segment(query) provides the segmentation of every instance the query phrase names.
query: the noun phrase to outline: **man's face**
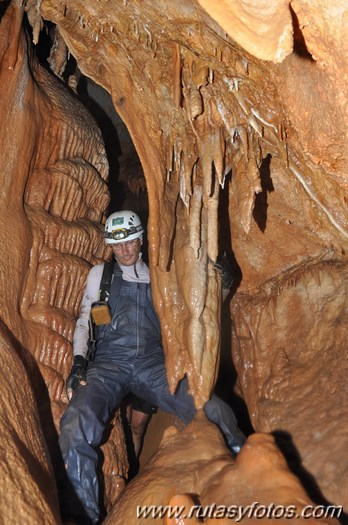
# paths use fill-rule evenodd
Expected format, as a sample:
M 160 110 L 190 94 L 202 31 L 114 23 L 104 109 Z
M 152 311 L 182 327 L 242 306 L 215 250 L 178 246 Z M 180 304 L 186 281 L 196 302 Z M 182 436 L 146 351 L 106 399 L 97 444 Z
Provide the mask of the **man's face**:
M 142 238 L 138 238 L 133 240 L 124 242 L 117 243 L 112 245 L 112 249 L 115 256 L 118 262 L 122 265 L 126 266 L 130 266 L 135 264 L 139 257 L 141 247 L 142 243 Z

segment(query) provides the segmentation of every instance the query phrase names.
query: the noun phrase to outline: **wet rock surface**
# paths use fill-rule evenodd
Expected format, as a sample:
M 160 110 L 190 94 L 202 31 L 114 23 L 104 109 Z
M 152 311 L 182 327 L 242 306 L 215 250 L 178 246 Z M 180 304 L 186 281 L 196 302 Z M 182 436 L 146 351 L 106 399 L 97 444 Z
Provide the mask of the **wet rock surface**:
M 10 447 L 14 462 L 9 471 L 3 462 L 6 497 L 21 508 L 33 493 L 39 502 L 27 515 L 27 523 L 40 522 L 40 513 L 47 511 L 47 523 L 57 521 L 57 504 L 51 488 L 47 488 L 59 420 L 66 403 L 64 380 L 70 367 L 72 334 L 88 268 L 108 256 L 100 237 L 110 196 L 107 188 L 108 164 L 101 134 L 92 118 L 61 80 L 68 49 L 76 58 L 80 71 L 110 91 L 115 108 L 130 132 L 144 171 L 149 201 L 149 250 L 154 299 L 161 321 L 169 384 L 173 390 L 186 373 L 198 408 L 206 401 L 215 384 L 219 362 L 221 282 L 213 263 L 221 249 L 233 251 L 237 276 L 231 304 L 232 330 L 231 352 L 238 376 L 237 389 L 244 399 L 255 431 L 275 434 L 278 450 L 269 436 L 256 434 L 233 468 L 217 461 L 198 426 L 210 433 L 202 421 L 195 427 L 195 456 L 215 465 L 216 479 L 191 477 L 183 483 L 170 448 L 163 468 L 170 481 L 162 505 L 189 490 L 211 503 L 219 492 L 232 491 L 247 502 L 229 470 L 240 469 L 239 485 L 255 479 L 255 495 L 262 484 L 274 491 L 272 478 L 281 489 L 283 480 L 268 467 L 275 456 L 281 472 L 281 449 L 298 476 L 297 480 L 284 468 L 295 500 L 303 497 L 300 479 L 311 496 L 339 505 L 348 505 L 344 481 L 347 476 L 347 258 L 347 40 L 345 2 L 337 0 L 328 7 L 317 1 L 297 0 L 290 3 L 263 2 L 259 16 L 241 1 L 209 3 L 133 1 L 99 2 L 92 0 L 65 5 L 51 0 L 26 3 L 34 41 L 38 41 L 42 18 L 58 27 L 57 54 L 50 60 L 56 76 L 40 66 L 21 25 L 25 10 L 19 2 L 2 3 L 0 34 L 1 153 L 1 263 L 0 294 L 4 352 L 7 359 L 0 364 L 13 390 L 18 376 L 25 392 L 28 372 L 34 393 L 11 398 L 4 383 L 4 428 L 22 437 L 10 442 L 4 433 L 4 450 Z M 122 491 L 128 468 L 121 422 L 116 414 L 109 442 L 104 446 L 107 504 L 108 510 Z M 141 505 L 142 482 L 157 483 L 151 477 L 163 459 L 162 451 L 144 478 L 126 488 L 125 503 L 134 489 Z M 20 361 L 12 362 L 12 337 L 21 345 Z M 16 505 L 4 503 L 4 514 L 10 524 Z M 253 453 L 260 445 L 264 461 L 255 466 Z M 248 31 L 243 32 L 243 11 L 248 10 Z M 231 19 L 222 24 L 221 13 L 231 10 Z M 262 50 L 262 26 L 270 35 Z M 173 434 L 173 451 L 182 437 Z M 119 500 L 117 508 L 126 513 L 126 504 Z M 43 434 L 35 414 L 38 408 Z M 38 468 L 29 466 L 31 457 Z

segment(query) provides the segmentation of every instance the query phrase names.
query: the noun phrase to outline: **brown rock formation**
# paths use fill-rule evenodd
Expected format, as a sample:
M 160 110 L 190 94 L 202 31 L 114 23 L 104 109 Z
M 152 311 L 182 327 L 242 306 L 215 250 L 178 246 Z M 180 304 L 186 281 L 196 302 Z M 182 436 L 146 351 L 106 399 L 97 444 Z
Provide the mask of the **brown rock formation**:
M 255 431 L 288 433 L 304 467 L 315 480 L 327 501 L 348 505 L 346 489 L 348 436 L 347 415 L 346 347 L 347 331 L 347 95 L 347 14 L 344 0 L 336 0 L 326 7 L 318 0 L 301 0 L 252 3 L 241 0 L 210 2 L 152 0 L 79 1 L 60 3 L 53 0 L 31 1 L 26 6 L 36 43 L 43 19 L 55 22 L 58 32 L 50 64 L 61 78 L 67 56 L 64 40 L 82 72 L 110 92 L 116 109 L 128 127 L 144 169 L 149 201 L 149 237 L 151 272 L 154 295 L 162 326 L 169 382 L 172 390 L 186 373 L 199 408 L 214 387 L 219 363 L 220 279 L 213 265 L 220 247 L 233 251 L 242 276 L 231 304 L 233 327 L 233 358 L 238 374 L 239 391 L 245 399 Z M 70 365 L 72 333 L 88 267 L 107 256 L 99 235 L 109 199 L 106 183 L 108 167 L 100 132 L 84 108 L 60 81 L 38 64 L 22 31 L 23 7 L 19 1 L 1 3 L 0 49 L 1 137 L 1 266 L 0 289 L 4 353 L 12 356 L 15 339 L 21 347 L 20 356 L 29 372 L 41 417 L 45 410 L 37 364 L 48 389 L 56 427 L 65 404 L 64 381 Z M 7 390 L 3 426 L 20 437 L 11 443 L 17 458 L 4 478 L 13 501 L 28 501 L 33 481 L 38 495 L 50 473 L 41 431 L 35 432 L 36 411 L 30 388 L 19 359 L 3 365 L 11 392 L 16 389 L 16 376 L 8 373 L 9 367 L 24 379 L 13 405 Z M 105 450 L 108 504 L 115 499 L 128 472 L 122 433 L 117 419 Z M 170 469 L 172 484 L 163 505 L 175 494 L 197 493 L 203 501 L 212 502 L 217 493 L 209 492 L 210 476 L 180 484 L 180 472 Z M 26 518 L 28 523 L 40 522 L 40 513 L 47 508 L 47 523 L 58 519 L 53 488 L 46 489 L 48 497 L 38 496 L 38 504 Z M 252 478 L 267 480 L 267 463 L 258 478 L 247 449 L 238 460 L 242 488 Z M 20 491 L 13 485 L 13 471 L 23 472 L 28 457 L 33 457 L 37 468 L 21 475 Z M 43 429 L 49 448 L 55 437 L 55 428 L 46 421 Z M 295 479 L 287 472 L 294 501 L 303 496 Z M 23 406 L 29 409 L 27 434 L 22 436 Z M 265 462 L 276 456 L 281 470 L 279 453 L 271 443 Z M 206 442 L 198 430 L 197 456 Z M 5 504 L 10 524 L 15 507 Z M 269 438 L 261 437 L 261 450 L 266 451 Z M 224 467 L 213 457 L 214 469 L 218 472 Z M 225 483 L 237 491 L 233 475 Z M 167 470 L 176 458 L 168 452 Z M 228 200 L 228 213 L 220 204 Z
M 0 441 L 1 445 L 0 462 L 1 484 L 1 522 L 30 524 L 39 523 L 55 524 L 60 522 L 57 497 L 53 471 L 47 451 L 47 446 L 40 428 L 39 414 L 32 387 L 26 371 L 20 359 L 23 355 L 24 349 L 1 321 L 1 336 L 0 340 L 2 381 L 1 382 L 1 403 L 0 424 L 1 432 Z
M 56 429 L 66 403 L 64 383 L 71 364 L 72 351 L 71 342 L 75 318 L 78 312 L 86 275 L 90 264 L 102 260 L 107 254 L 101 242 L 100 226 L 109 198 L 106 182 L 108 166 L 100 132 L 90 115 L 54 76 L 41 67 L 31 53 L 21 29 L 23 10 L 11 5 L 1 20 L 1 101 L 1 119 L 3 127 L 1 137 L 2 193 L 1 234 L 4 251 L 1 263 L 1 307 L 2 321 L 14 337 L 23 347 L 22 358 L 27 364 L 36 395 L 45 435 L 53 460 L 56 461 Z M 105 470 L 108 490 L 108 478 L 126 478 L 127 466 L 122 428 L 117 415 L 112 432 L 113 437 L 105 450 Z M 25 414 L 26 404 L 22 396 L 23 408 L 18 407 L 18 415 L 7 414 L 15 433 L 20 433 L 19 426 L 28 419 Z M 40 380 L 41 376 L 45 381 L 51 401 L 51 410 L 46 405 L 46 397 Z M 8 377 L 10 389 L 16 392 L 15 375 Z M 39 368 L 33 368 L 29 353 L 33 356 Z M 33 424 L 28 430 L 28 436 L 36 431 Z M 28 481 L 25 493 L 31 489 Z M 11 345 L 6 351 L 13 352 Z M 28 401 L 28 409 L 33 407 Z
M 317 521 L 301 517 L 301 513 L 311 502 L 296 477 L 289 472 L 284 458 L 275 445 L 272 436 L 265 434 L 255 434 L 251 436 L 235 462 L 227 452 L 218 430 L 201 415 L 183 431 L 179 432 L 172 427 L 167 430 L 158 452 L 151 460 L 141 475 L 128 485 L 121 498 L 105 521 L 106 525 L 119 524 L 130 525 L 136 522 L 141 524 L 146 523 L 153 525 L 159 521 L 158 517 L 144 516 L 139 510 L 153 505 L 165 507 L 169 501 L 172 506 L 184 506 L 186 515 L 194 505 L 202 505 L 207 518 L 212 517 L 203 523 L 227 525 L 233 521 L 229 518 L 222 519 L 223 507 L 240 507 L 240 511 L 245 513 L 243 521 L 257 524 L 260 520 L 257 515 L 253 515 L 248 506 L 255 502 L 268 508 L 273 503 L 275 507 L 283 505 L 291 513 L 290 504 L 296 514 L 290 522 L 309 523 Z M 191 518 L 177 520 L 168 516 L 163 522 L 167 525 L 184 525 L 201 523 L 194 514 Z M 283 522 L 289 522 L 289 518 L 280 519 L 280 507 L 273 517 L 266 518 L 272 524 Z M 213 519 L 212 503 L 220 508 L 220 519 L 215 508 L 216 519 Z M 192 495 L 199 494 L 199 500 L 193 500 Z M 324 519 L 324 523 L 336 522 L 336 520 Z

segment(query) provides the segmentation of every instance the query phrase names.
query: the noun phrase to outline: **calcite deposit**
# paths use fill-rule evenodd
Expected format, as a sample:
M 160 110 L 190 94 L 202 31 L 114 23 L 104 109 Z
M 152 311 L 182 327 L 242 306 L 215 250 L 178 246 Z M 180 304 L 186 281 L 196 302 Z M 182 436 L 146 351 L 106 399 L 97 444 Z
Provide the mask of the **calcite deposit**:
M 261 513 L 267 508 L 269 512 L 266 523 L 312 523 L 319 521 L 329 524 L 337 522 L 329 512 L 325 518 L 318 520 L 302 517 L 301 513 L 309 511 L 313 504 L 304 491 L 298 479 L 288 471 L 285 459 L 275 445 L 273 437 L 268 434 L 253 434 L 235 461 L 231 458 L 215 425 L 208 422 L 203 414 L 198 414 L 195 421 L 180 433 L 173 426 L 167 430 L 158 452 L 153 457 L 140 475 L 129 484 L 105 521 L 106 525 L 122 524 L 129 525 L 136 523 L 154 525 L 159 521 L 158 517 L 149 514 L 154 505 L 164 511 L 169 502 L 172 511 L 184 507 L 178 517 L 166 515 L 163 521 L 165 525 L 196 525 L 203 522 L 209 525 L 227 525 L 234 521 L 255 524 L 259 522 Z M 230 509 L 230 513 L 236 511 L 234 518 L 222 515 L 225 509 Z M 192 509 L 201 505 L 201 515 Z M 253 515 L 252 508 L 259 508 Z M 289 520 L 290 512 L 294 514 Z
M 244 400 L 255 432 L 234 466 L 220 442 L 217 455 L 210 446 L 210 433 L 219 434 L 199 418 L 192 428 L 169 438 L 145 475 L 120 495 L 127 479 L 128 465 L 120 416 L 116 413 L 107 443 L 103 446 L 106 505 L 111 523 L 134 523 L 124 509 L 150 499 L 151 486 L 170 476 L 170 486 L 155 504 L 166 504 L 191 492 L 208 504 L 220 497 L 225 505 L 234 493 L 244 505 L 257 501 L 266 485 L 265 501 L 272 497 L 287 504 L 304 505 L 310 500 L 347 506 L 348 443 L 347 364 L 347 133 L 348 13 L 345 1 L 295 0 L 215 0 L 78 0 L 70 1 L 43 0 L 0 2 L 1 188 L 0 232 L 2 251 L 0 258 L 1 346 L 3 355 L 1 396 L 4 401 L 1 444 L 3 452 L 1 470 L 1 513 L 6 523 L 15 523 L 17 508 L 24 523 L 59 523 L 58 505 L 53 473 L 59 478 L 58 423 L 67 402 L 63 386 L 71 363 L 73 331 L 88 268 L 110 256 L 102 243 L 102 229 L 110 198 L 108 187 L 109 168 L 101 131 L 75 94 L 81 73 L 109 91 L 114 107 L 127 126 L 143 168 L 149 204 L 149 252 L 154 301 L 161 321 L 168 381 L 172 392 L 185 374 L 199 409 L 213 390 L 219 370 L 221 279 L 214 263 L 221 249 L 234 254 L 236 277 L 230 305 L 232 332 L 230 353 L 237 373 L 236 391 Z M 190 467 L 196 469 L 199 456 L 213 468 L 214 475 L 181 475 L 174 449 L 184 442 L 196 451 Z M 52 39 L 47 65 L 40 64 L 34 51 L 46 34 Z M 145 186 L 122 166 L 122 177 L 138 188 Z M 79 74 L 64 75 L 71 56 L 76 60 Z M 32 498 L 36 502 L 26 515 L 24 510 Z M 263 461 L 255 462 L 254 450 L 260 451 Z M 242 492 L 252 480 L 255 490 Z M 233 378 L 225 389 L 233 390 Z M 183 455 L 181 465 L 191 460 Z

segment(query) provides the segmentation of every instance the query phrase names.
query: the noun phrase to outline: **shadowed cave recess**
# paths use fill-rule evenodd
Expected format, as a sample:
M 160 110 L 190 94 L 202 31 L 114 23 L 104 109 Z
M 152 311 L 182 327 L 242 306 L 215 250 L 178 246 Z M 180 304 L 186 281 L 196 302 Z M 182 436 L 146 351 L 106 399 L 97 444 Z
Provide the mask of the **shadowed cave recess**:
M 249 440 L 235 460 L 230 456 L 220 433 L 199 411 L 195 421 L 185 428 L 174 418 L 161 413 L 153 417 L 146 437 L 139 474 L 132 479 L 120 411 L 116 411 L 101 451 L 105 524 L 178 523 L 171 518 L 136 518 L 136 505 L 252 505 L 295 505 L 299 512 L 307 505 L 343 506 L 341 514 L 284 520 L 288 522 L 346 522 L 348 461 L 347 376 L 347 135 L 348 9 L 343 0 L 323 4 L 320 0 L 215 1 L 85 0 L 71 2 L 7 0 L 0 2 L 1 186 L 1 372 L 1 523 L 61 523 L 56 482 L 62 467 L 57 445 L 60 418 L 67 405 L 65 382 L 72 362 L 72 336 L 89 267 L 111 256 L 101 237 L 106 216 L 120 207 L 137 211 L 147 226 L 146 253 L 150 268 L 154 301 L 161 323 L 168 381 L 172 392 L 186 374 L 198 410 L 214 390 L 232 405 Z M 220 276 L 213 265 L 220 251 L 228 253 L 237 276 L 227 299 L 222 303 Z M 203 523 L 227 525 L 232 519 L 210 517 Z M 203 521 L 183 518 L 182 525 Z M 256 515 L 244 519 L 259 522 Z

